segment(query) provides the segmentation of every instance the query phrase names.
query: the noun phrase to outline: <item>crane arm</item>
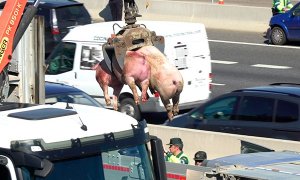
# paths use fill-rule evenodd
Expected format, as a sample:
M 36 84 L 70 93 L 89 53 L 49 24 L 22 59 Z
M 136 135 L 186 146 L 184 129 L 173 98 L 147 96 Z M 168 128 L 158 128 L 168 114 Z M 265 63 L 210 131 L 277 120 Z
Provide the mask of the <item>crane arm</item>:
M 19 24 L 24 10 L 27 2 L 27 0 L 7 0 L 7 1 L 0 17 L 0 69 L 0 74 L 7 65 L 10 61 L 12 57 L 13 45 L 15 34 Z

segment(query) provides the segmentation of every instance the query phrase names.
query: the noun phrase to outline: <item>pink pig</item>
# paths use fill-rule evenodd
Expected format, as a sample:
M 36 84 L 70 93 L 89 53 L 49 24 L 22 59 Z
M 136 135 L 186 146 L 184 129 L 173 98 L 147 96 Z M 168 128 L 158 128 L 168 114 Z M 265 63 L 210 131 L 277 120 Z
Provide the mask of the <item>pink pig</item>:
M 158 49 L 154 46 L 145 46 L 135 51 L 136 55 L 141 57 L 145 59 L 149 64 L 151 68 L 150 81 L 150 86 L 160 94 L 160 97 L 167 111 L 169 120 L 172 120 L 174 115 L 177 115 L 179 112 L 179 107 L 178 107 L 180 95 L 183 89 L 183 80 L 182 76 L 177 68 L 169 62 L 163 53 Z M 172 99 L 172 104 L 170 103 L 170 99 Z
M 101 61 L 98 66 L 95 67 L 96 71 L 96 79 L 104 93 L 105 100 L 107 105 L 111 105 L 110 99 L 108 93 L 108 87 L 113 87 L 113 106 L 116 111 L 118 108 L 118 96 L 119 96 L 124 84 L 128 85 L 132 91 L 136 104 L 139 104 L 139 96 L 136 88 L 136 84 L 142 88 L 142 100 L 143 102 L 147 101 L 147 90 L 149 86 L 150 72 L 150 67 L 148 63 L 144 58 L 137 54 L 133 51 L 127 51 L 125 56 L 124 63 L 123 71 L 117 67 L 115 63 L 115 58 L 112 64 L 114 73 L 110 72 L 105 62 L 106 61 Z

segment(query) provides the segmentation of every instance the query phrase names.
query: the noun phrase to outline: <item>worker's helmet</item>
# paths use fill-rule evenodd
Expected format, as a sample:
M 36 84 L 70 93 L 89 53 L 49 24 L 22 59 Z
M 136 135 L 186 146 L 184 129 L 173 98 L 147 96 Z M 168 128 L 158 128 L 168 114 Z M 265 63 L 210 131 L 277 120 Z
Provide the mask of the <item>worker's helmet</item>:
M 202 151 L 199 151 L 195 153 L 194 160 L 197 161 L 202 161 L 206 159 L 207 159 L 207 155 L 206 152 Z

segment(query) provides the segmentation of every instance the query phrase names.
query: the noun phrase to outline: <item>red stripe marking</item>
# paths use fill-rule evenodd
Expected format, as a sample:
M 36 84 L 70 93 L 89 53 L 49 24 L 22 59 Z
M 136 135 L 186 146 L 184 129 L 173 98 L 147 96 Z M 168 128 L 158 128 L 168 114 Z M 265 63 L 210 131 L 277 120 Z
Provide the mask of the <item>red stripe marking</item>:
M 182 175 L 175 174 L 167 173 L 167 178 L 175 179 L 182 180 L 186 180 L 186 177 Z
M 106 169 L 117 171 L 129 172 L 130 170 L 128 167 L 120 166 L 105 164 L 104 163 L 103 168 Z

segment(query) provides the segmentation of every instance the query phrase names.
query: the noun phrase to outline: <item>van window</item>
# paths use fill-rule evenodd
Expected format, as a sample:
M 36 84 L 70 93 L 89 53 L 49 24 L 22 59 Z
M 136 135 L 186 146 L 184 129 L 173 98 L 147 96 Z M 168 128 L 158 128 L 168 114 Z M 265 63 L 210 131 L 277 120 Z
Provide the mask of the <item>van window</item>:
M 76 44 L 72 43 L 61 43 L 56 47 L 51 55 L 47 58 L 46 63 L 48 66 L 46 72 L 46 74 L 59 74 L 67 72 L 72 70 L 73 68 L 75 51 L 76 49 Z
M 213 103 L 209 105 L 204 109 L 204 114 L 203 112 L 204 118 L 205 119 L 215 119 L 228 120 L 232 118 L 234 114 L 234 110 L 238 101 L 239 98 L 237 97 L 227 97 L 223 99 Z
M 275 121 L 278 122 L 285 123 L 283 122 L 288 122 L 297 121 L 299 117 L 299 109 L 298 104 L 290 102 L 279 100 L 278 102 L 276 114 L 276 118 Z
M 240 106 L 239 105 L 240 108 L 238 112 L 238 119 L 240 120 L 251 121 L 255 121 L 272 122 L 272 120 L 274 105 L 275 100 L 273 99 L 268 98 L 258 97 L 245 96 L 242 100 Z
M 100 45 L 92 46 L 84 45 L 83 47 L 82 45 L 81 59 L 80 64 L 80 68 L 83 69 L 88 69 L 88 70 L 92 69 L 94 65 L 98 64 L 103 58 L 102 54 L 102 50 Z

